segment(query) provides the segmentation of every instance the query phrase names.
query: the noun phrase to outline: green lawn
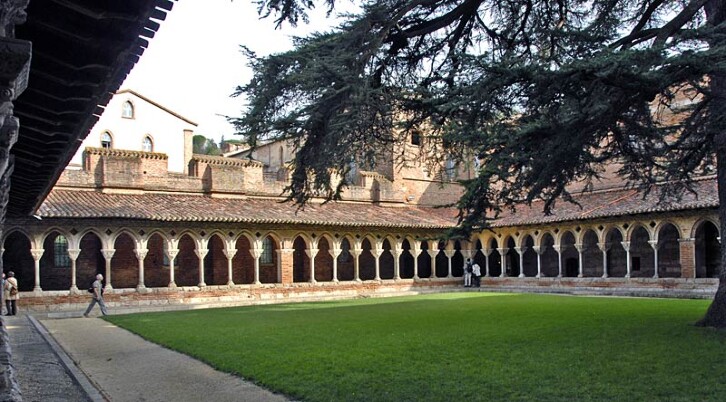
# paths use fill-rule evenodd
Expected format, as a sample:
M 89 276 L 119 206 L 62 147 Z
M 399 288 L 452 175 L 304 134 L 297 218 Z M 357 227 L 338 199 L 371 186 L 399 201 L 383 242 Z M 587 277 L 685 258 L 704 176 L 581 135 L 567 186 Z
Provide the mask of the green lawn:
M 726 401 L 726 333 L 692 326 L 705 311 L 710 301 L 471 293 L 454 293 L 411 297 L 278 305 L 111 316 L 107 320 L 137 333 L 150 340 L 195 357 L 219 369 L 238 374 L 268 388 L 305 401 L 465 401 L 520 400 L 543 401 L 561 400 L 664 401 Z

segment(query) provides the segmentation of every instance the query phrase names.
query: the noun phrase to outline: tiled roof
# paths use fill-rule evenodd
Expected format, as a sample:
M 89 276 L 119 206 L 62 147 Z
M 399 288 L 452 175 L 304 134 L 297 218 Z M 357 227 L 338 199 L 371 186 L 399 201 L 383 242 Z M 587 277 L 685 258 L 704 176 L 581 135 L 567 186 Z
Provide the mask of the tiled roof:
M 110 194 L 94 191 L 59 190 L 55 189 L 49 195 L 38 211 L 38 215 L 44 218 L 116 218 L 174 222 L 234 222 L 245 223 L 323 225 L 369 227 L 445 228 L 453 225 L 455 221 L 431 214 L 425 209 L 413 207 L 384 207 L 371 204 L 338 203 L 332 202 L 323 205 L 311 204 L 300 210 L 289 203 L 281 203 L 273 199 L 214 198 L 200 195 L 162 194 Z
M 115 218 L 173 222 L 234 222 L 245 223 L 323 225 L 369 227 L 446 228 L 456 225 L 456 211 L 450 208 L 398 207 L 385 207 L 372 204 L 341 203 L 311 204 L 300 210 L 288 203 L 281 203 L 273 199 L 214 198 L 201 195 L 158 194 L 110 194 L 94 191 L 56 190 L 52 191 L 37 213 L 44 218 Z M 635 189 L 624 189 L 578 194 L 573 197 L 580 205 L 559 200 L 551 215 L 544 215 L 542 201 L 533 202 L 531 206 L 519 206 L 514 213 L 506 211 L 497 219 L 490 223 L 494 227 L 524 226 L 640 214 L 670 212 L 718 207 L 717 183 L 714 177 L 696 180 L 693 185 L 696 194 L 686 192 L 680 200 L 658 204 L 659 192 L 653 191 L 645 198 Z
M 707 177 L 695 180 L 692 187 L 696 194 L 686 191 L 680 200 L 672 200 L 658 204 L 660 193 L 659 188 L 651 192 L 643 199 L 643 194 L 634 189 L 621 189 L 579 194 L 572 197 L 581 205 L 559 200 L 550 215 L 543 215 L 543 201 L 533 202 L 531 206 L 524 205 L 517 207 L 515 212 L 505 211 L 498 218 L 490 223 L 494 227 L 522 226 L 612 217 L 637 214 L 671 212 L 707 208 L 715 208 L 719 206 L 716 177 Z

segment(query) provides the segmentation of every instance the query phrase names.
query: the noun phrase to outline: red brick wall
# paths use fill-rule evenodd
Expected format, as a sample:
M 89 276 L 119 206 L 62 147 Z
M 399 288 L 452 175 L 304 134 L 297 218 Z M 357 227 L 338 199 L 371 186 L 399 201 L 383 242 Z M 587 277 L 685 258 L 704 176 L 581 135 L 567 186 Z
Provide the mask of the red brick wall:
M 117 238 L 114 247 L 116 251 L 111 261 L 111 272 L 112 270 L 111 285 L 115 288 L 135 288 L 138 283 L 138 259 L 136 258 L 134 241 L 131 237 L 124 233 Z
M 80 243 L 80 247 L 81 251 L 77 260 L 77 282 L 79 289 L 85 289 L 91 286 L 95 279 L 95 275 L 100 273 L 105 275 L 105 260 L 100 252 L 101 248 L 101 241 L 96 235 L 89 233 L 84 236 Z
M 168 285 L 170 278 L 169 267 L 163 265 L 164 257 L 165 242 L 161 236 L 157 235 L 153 235 L 147 242 L 147 247 L 148 251 L 144 263 L 145 287 L 163 287 Z
M 195 241 L 188 235 L 183 235 L 178 244 L 179 252 L 176 259 L 175 268 L 175 283 L 179 286 L 196 286 L 199 282 L 199 260 L 194 251 L 195 249 Z
M 298 236 L 293 243 L 293 282 L 309 282 L 310 278 L 310 267 L 309 258 L 305 250 L 307 247 L 303 239 Z
M 209 241 L 207 246 L 208 252 L 205 258 L 205 267 L 204 271 L 205 281 L 206 285 L 224 285 L 228 282 L 227 259 L 223 251 L 225 247 L 224 242 L 219 237 L 215 235 Z
M 318 251 L 315 257 L 315 279 L 318 281 L 331 281 L 333 278 L 333 259 L 329 252 L 330 247 L 327 239 L 321 238 L 318 243 Z
M 249 241 L 243 236 L 238 239 L 236 246 L 237 252 L 233 260 L 233 280 L 235 284 L 250 284 L 254 282 L 254 260 L 250 252 L 251 247 Z

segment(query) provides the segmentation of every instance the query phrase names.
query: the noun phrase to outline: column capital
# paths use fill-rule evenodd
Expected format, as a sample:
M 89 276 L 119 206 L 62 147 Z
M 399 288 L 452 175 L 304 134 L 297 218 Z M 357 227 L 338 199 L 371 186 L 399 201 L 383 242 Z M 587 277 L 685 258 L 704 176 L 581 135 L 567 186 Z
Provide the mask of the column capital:
M 170 260 L 174 260 L 180 251 L 177 249 L 166 249 L 165 251 L 167 255 Z
M 444 253 L 447 256 L 445 257 L 451 258 L 455 255 L 456 251 L 457 250 L 452 250 L 446 249 L 445 248 Z
M 625 251 L 628 252 L 630 251 L 631 242 L 627 241 L 622 241 L 621 244 Z
M 338 257 L 342 252 L 342 248 L 336 247 L 334 247 L 328 250 L 328 251 L 331 256 L 333 259 L 337 259 Z
M 659 241 L 657 240 L 648 240 L 648 244 L 655 250 L 658 250 L 660 246 Z
M 307 248 L 309 249 L 305 249 L 305 251 L 306 255 L 310 258 L 314 258 L 317 254 L 319 251 L 319 249 L 311 248 Z
M 489 248 L 482 248 L 480 250 L 485 257 L 489 257 L 493 250 Z
M 295 248 L 282 248 L 276 251 L 281 254 L 293 254 L 295 250 L 293 249 Z
M 694 238 L 679 238 L 678 241 L 680 243 L 694 243 L 696 239 Z
M 578 244 L 574 244 L 574 246 L 578 252 L 579 253 L 580 253 L 584 252 L 587 248 L 584 244 L 580 243 L 576 243 Z
M 524 254 L 528 248 L 526 247 L 514 247 L 515 250 L 520 256 Z
M 111 260 L 114 255 L 116 250 L 114 249 L 102 249 L 100 250 L 103 256 L 106 260 Z
M 537 255 L 541 255 L 543 252 L 545 248 L 544 246 L 533 246 L 532 249 Z
M 402 254 L 404 250 L 398 249 L 391 249 L 390 251 L 391 253 L 396 259 L 400 257 Z
M 222 251 L 226 258 L 231 260 L 232 259 L 233 259 L 236 254 L 238 250 L 235 248 L 224 248 Z
M 134 251 L 136 256 L 138 260 L 144 260 L 146 257 L 149 250 L 145 248 L 141 249 L 135 249 Z
M 200 260 L 204 259 L 208 253 L 209 250 L 205 248 L 206 249 L 201 249 L 195 248 L 194 252 Z
M 42 249 L 30 249 L 31 255 L 35 261 L 39 261 L 44 253 L 45 250 L 41 248 Z
M 254 248 L 250 248 L 249 251 L 253 258 L 257 259 L 260 258 L 263 253 L 264 249 L 263 248 L 259 248 L 255 247 Z
M 72 260 L 76 260 L 79 256 L 81 251 L 81 249 L 68 249 L 69 258 Z
M 504 256 L 507 255 L 510 249 L 508 248 L 497 248 L 498 253 L 499 251 L 500 256 Z
M 374 248 L 376 249 L 371 249 L 371 253 L 377 258 L 380 257 L 385 250 L 382 248 Z
M 565 245 L 552 245 L 553 249 L 559 254 L 560 254 L 564 251 L 565 251 L 567 246 Z
M 438 249 L 434 250 L 428 249 L 430 250 L 426 250 L 427 252 L 431 258 L 435 258 L 438 255 L 439 251 Z
M 350 248 L 350 253 L 355 257 L 357 258 L 362 254 L 363 250 L 364 249 L 358 248 L 352 248 L 351 250 Z
M 597 244 L 598 248 L 604 253 L 610 250 L 611 244 L 606 242 L 600 242 L 598 243 Z

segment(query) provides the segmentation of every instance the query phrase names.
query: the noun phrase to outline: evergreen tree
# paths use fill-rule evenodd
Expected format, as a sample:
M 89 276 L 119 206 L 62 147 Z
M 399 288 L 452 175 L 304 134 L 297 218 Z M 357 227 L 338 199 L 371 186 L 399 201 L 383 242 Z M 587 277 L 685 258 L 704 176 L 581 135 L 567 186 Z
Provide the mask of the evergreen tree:
M 296 39 L 293 51 L 260 58 L 248 51 L 254 73 L 252 80 L 236 91 L 249 97 L 249 109 L 234 123 L 252 146 L 260 139 L 291 139 L 298 147 L 288 197 L 301 204 L 314 195 L 337 199 L 344 182 L 331 183 L 331 170 L 346 173 L 351 159 L 397 141 L 419 128 L 445 145 L 448 151 L 472 150 L 482 159 L 478 178 L 463 183 L 466 190 L 459 203 L 461 233 L 485 227 L 493 213 L 542 199 L 546 214 L 558 200 L 571 200 L 568 183 L 595 180 L 608 160 L 623 164 L 620 173 L 628 182 L 647 190 L 664 181 L 662 197 L 678 196 L 693 176 L 706 173 L 716 165 L 719 187 L 721 233 L 726 233 L 726 47 L 725 0 L 368 0 L 358 15 L 349 15 L 338 29 Z M 306 11 L 315 4 L 310 0 L 260 0 L 260 12 L 275 15 L 278 24 L 306 21 Z M 726 328 L 726 242 L 723 243 L 720 284 L 715 300 L 701 324 Z

